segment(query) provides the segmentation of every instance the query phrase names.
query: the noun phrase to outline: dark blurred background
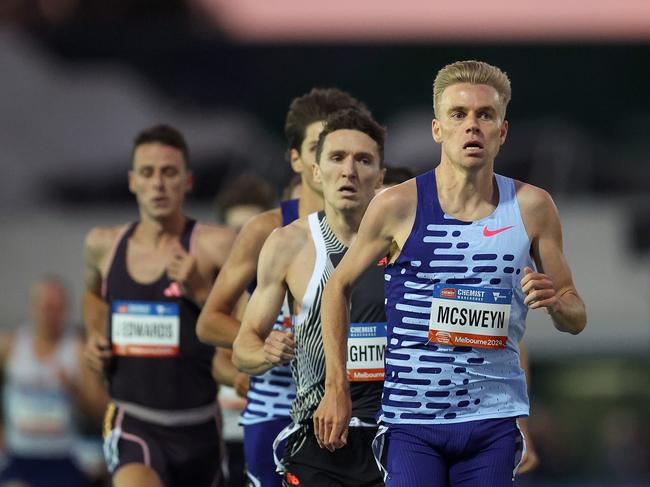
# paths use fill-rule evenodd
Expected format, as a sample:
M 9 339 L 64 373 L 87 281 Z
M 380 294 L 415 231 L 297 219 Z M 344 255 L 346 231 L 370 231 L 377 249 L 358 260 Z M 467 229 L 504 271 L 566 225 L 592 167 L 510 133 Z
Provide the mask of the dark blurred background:
M 418 172 L 434 167 L 440 153 L 430 137 L 432 79 L 443 64 L 470 57 L 496 64 L 508 73 L 513 83 L 509 138 L 497 160 L 497 172 L 538 185 L 551 192 L 558 205 L 564 228 L 566 253 L 588 310 L 589 328 L 577 337 L 559 334 L 544 314 L 531 313 L 526 338 L 531 353 L 533 414 L 530 425 L 542 463 L 537 471 L 518 480 L 518 485 L 616 486 L 650 485 L 650 161 L 648 154 L 650 119 L 650 3 L 646 0 L 548 0 L 542 3 L 501 0 L 491 2 L 332 0 L 318 4 L 293 0 L 39 0 L 2 0 L 0 4 L 0 152 L 4 178 L 0 178 L 3 234 L 0 240 L 3 327 L 10 328 L 24 318 L 26 284 L 46 270 L 63 274 L 82 292 L 82 236 L 90 228 L 136 218 L 135 206 L 125 184 L 132 138 L 141 128 L 163 120 L 178 126 L 188 137 L 197 181 L 190 202 L 191 214 L 213 220 L 212 199 L 235 177 L 246 170 L 257 173 L 281 191 L 290 178 L 282 130 L 289 101 L 315 86 L 338 86 L 364 100 L 388 130 L 387 159 L 391 165 L 409 167 Z

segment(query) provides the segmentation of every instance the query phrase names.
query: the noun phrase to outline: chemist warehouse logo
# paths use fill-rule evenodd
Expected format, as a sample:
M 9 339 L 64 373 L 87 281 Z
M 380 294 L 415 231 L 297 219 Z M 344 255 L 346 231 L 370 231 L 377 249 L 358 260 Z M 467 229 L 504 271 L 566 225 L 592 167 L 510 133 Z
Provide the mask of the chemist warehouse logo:
M 442 288 L 440 292 L 440 296 L 443 298 L 448 298 L 455 299 L 456 297 L 456 289 L 452 288 Z

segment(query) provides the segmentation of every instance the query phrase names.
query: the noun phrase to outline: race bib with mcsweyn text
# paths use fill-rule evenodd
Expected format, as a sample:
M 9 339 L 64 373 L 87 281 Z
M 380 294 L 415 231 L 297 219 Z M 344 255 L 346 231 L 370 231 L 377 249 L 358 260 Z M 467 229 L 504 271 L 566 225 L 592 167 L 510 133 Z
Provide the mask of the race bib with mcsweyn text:
M 434 289 L 429 327 L 429 338 L 430 342 L 460 346 L 467 346 L 479 348 L 502 349 L 506 347 L 512 298 L 512 289 L 503 289 L 436 283 Z

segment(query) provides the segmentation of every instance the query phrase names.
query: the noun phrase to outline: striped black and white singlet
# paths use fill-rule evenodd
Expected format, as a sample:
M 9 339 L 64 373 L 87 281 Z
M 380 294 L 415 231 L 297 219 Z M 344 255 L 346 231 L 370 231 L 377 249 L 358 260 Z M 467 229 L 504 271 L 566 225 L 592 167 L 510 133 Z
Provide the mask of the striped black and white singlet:
M 324 212 L 310 214 L 308 220 L 312 237 L 315 247 L 315 259 L 313 272 L 304 294 L 299 313 L 295 318 L 294 328 L 296 344 L 296 358 L 291 364 L 292 373 L 296 386 L 296 397 L 292 404 L 291 415 L 294 423 L 301 423 L 309 420 L 318 406 L 324 394 L 325 360 L 321 329 L 321 303 L 323 288 L 348 248 L 340 242 L 328 224 Z M 384 309 L 383 273 L 384 268 L 380 265 L 370 267 L 359 279 L 352 288 L 350 317 L 352 326 L 368 325 L 385 328 L 386 321 Z M 373 420 L 379 408 L 383 383 L 383 376 L 381 380 L 359 381 L 351 381 L 352 415 L 360 419 Z

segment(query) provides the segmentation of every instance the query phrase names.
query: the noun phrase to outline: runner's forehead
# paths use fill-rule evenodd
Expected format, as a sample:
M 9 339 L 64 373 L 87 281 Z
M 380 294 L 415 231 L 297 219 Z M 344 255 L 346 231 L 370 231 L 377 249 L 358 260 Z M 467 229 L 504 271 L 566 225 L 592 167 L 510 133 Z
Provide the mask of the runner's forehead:
M 186 162 L 182 151 L 174 147 L 158 143 L 146 143 L 138 146 L 134 149 L 132 163 L 134 168 L 139 168 L 147 166 L 185 166 Z
M 501 103 L 499 94 L 497 90 L 491 86 L 480 84 L 458 83 L 450 86 L 445 89 L 442 94 L 439 103 L 440 107 L 445 110 L 449 110 L 455 108 L 486 108 L 497 109 L 501 107 Z
M 370 155 L 374 158 L 378 157 L 378 146 L 377 142 L 365 133 L 357 130 L 345 129 L 341 129 L 328 134 L 323 143 L 323 151 L 326 153 L 331 153 L 339 151 L 355 154 L 366 154 Z

